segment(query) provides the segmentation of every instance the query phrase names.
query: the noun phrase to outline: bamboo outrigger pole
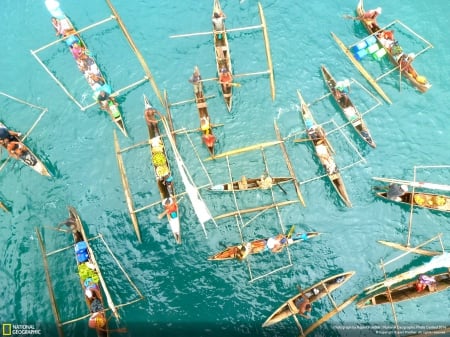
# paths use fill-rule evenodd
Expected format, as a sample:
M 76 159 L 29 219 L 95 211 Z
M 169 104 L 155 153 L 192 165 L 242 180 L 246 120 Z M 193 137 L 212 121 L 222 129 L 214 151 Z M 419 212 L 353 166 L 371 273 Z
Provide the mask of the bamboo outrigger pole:
M 125 196 L 128 209 L 137 238 L 140 243 L 142 242 L 141 237 L 139 226 L 130 189 L 122 156 L 118 141 L 116 130 L 114 130 L 114 143 L 117 161 L 120 173 Z
M 299 199 L 303 206 L 305 207 L 306 205 L 303 198 L 300 188 L 300 186 L 296 177 L 295 172 L 292 166 L 292 164 L 290 160 L 284 143 L 282 140 L 281 135 L 275 119 L 274 121 L 274 126 L 277 137 L 277 138 L 280 142 L 280 146 L 282 150 L 285 161 L 288 169 L 292 178 L 293 178 L 293 182 Z
M 390 104 L 392 104 L 392 102 L 386 94 L 372 77 L 365 69 L 356 59 L 353 55 L 340 39 L 332 32 L 331 33 L 331 34 L 333 38 L 342 50 L 347 56 L 350 60 L 360 72 L 373 87 L 383 98 L 384 100 Z
M 272 100 L 276 99 L 275 98 L 275 83 L 274 79 L 273 66 L 271 56 L 269 40 L 267 30 L 267 26 L 261 3 L 258 2 L 259 13 L 260 17 L 262 30 L 264 39 L 268 69 L 270 83 Z
M 273 204 L 262 206 L 241 210 L 239 210 L 240 215 L 241 214 L 243 214 L 255 212 L 269 209 L 277 207 L 285 206 L 299 202 L 296 200 L 287 200 L 289 201 L 285 201 Z M 239 212 L 236 211 L 232 211 L 234 212 L 225 213 L 218 216 L 214 217 L 214 220 L 217 220 L 232 216 L 233 216 Z
M 116 10 L 112 4 L 110 0 L 106 0 L 107 3 L 116 19 L 118 24 L 130 45 L 132 49 L 136 55 L 143 68 L 148 79 L 153 89 L 161 104 L 164 105 L 164 100 L 158 87 L 145 60 L 135 44 L 123 22 L 121 18 Z
M 53 311 L 59 336 L 64 337 L 64 333 L 61 322 L 59 311 L 57 307 L 55 296 L 49 271 L 48 266 L 47 255 L 45 247 L 42 238 L 41 234 L 38 228 L 36 226 L 35 230 L 43 259 L 44 268 L 46 280 L 50 297 L 51 306 Z

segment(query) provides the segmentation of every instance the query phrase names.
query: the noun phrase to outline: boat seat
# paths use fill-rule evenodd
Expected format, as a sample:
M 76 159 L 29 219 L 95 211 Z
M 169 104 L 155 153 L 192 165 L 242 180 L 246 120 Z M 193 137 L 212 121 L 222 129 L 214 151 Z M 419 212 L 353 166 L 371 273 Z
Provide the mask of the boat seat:
M 357 126 L 361 125 L 362 121 L 361 123 L 361 119 L 357 119 L 359 120 L 356 120 L 353 122 L 352 123 L 353 126 Z
M 198 109 L 203 108 L 207 108 L 207 106 L 206 102 L 200 102 L 202 103 L 197 103 L 197 108 L 200 108 Z
M 224 98 L 227 98 L 231 97 L 231 94 L 223 94 Z

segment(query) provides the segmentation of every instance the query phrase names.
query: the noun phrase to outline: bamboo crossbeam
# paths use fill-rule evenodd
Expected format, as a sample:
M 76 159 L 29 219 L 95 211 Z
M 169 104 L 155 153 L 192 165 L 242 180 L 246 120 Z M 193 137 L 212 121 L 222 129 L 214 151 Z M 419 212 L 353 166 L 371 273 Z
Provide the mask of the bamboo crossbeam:
M 234 78 L 238 78 L 248 76 L 260 75 L 265 74 L 269 74 L 271 73 L 270 70 L 264 70 L 266 71 L 250 72 L 241 74 L 237 74 L 233 75 Z
M 241 210 L 239 211 L 241 214 L 245 214 L 259 211 L 269 209 L 276 207 L 286 206 L 292 204 L 299 202 L 296 200 L 287 200 L 289 201 L 285 201 L 274 204 L 262 206 Z M 234 210 L 233 212 L 225 213 L 218 216 L 214 217 L 214 220 L 219 220 L 228 217 L 233 216 L 238 213 Z
M 115 17 L 111 15 L 111 16 L 98 22 L 88 26 L 75 32 L 70 35 L 79 34 L 95 27 L 115 19 Z M 59 43 L 67 39 L 70 36 L 66 36 L 66 37 L 61 38 L 35 50 L 30 51 L 34 54 L 37 53 L 49 47 Z
M 81 110 L 84 110 L 82 105 L 78 102 L 66 88 L 56 77 L 42 61 L 36 54 L 32 52 L 32 54 L 36 59 L 38 62 L 44 69 L 49 75 L 57 84 L 66 94 Z

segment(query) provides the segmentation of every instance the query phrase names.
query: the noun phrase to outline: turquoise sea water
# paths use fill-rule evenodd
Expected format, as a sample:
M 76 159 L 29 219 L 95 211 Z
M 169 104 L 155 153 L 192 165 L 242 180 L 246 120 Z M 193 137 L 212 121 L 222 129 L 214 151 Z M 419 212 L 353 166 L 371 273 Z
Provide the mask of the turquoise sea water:
M 113 123 L 96 107 L 83 112 L 62 92 L 29 52 L 54 40 L 54 33 L 43 1 L 5 1 L 0 15 L 2 43 L 0 91 L 48 110 L 26 142 L 48 165 L 54 176 L 48 179 L 12 161 L 0 172 L 0 197 L 11 209 L 11 213 L 0 213 L 0 240 L 3 250 L 0 267 L 1 323 L 26 324 L 41 328 L 43 335 L 55 337 L 56 333 L 35 227 L 41 228 L 49 251 L 71 244 L 70 236 L 45 230 L 66 218 L 68 204 L 76 207 L 90 236 L 100 233 L 146 299 L 119 310 L 131 336 L 298 336 L 298 330 L 292 318 L 264 330 L 260 325 L 280 305 L 297 292 L 297 285 L 305 288 L 333 274 L 354 270 L 356 276 L 332 294 L 338 304 L 384 277 L 378 263 L 401 254 L 376 242 L 380 240 L 406 243 L 410 209 L 374 198 L 372 176 L 412 179 L 414 166 L 449 165 L 447 113 L 448 107 L 448 18 L 440 14 L 450 12 L 449 1 L 410 1 L 400 4 L 385 0 L 366 2 L 366 8 L 382 7 L 381 27 L 399 19 L 435 46 L 417 58 L 413 64 L 434 86 L 425 94 L 421 94 L 395 72 L 383 78 L 379 83 L 394 103 L 381 105 L 364 116 L 378 147 L 371 150 L 347 127 L 330 134 L 340 168 L 364 158 L 362 162 L 341 171 L 354 208 L 345 208 L 326 179 L 307 181 L 322 174 L 309 144 L 285 142 L 305 199 L 306 208 L 297 203 L 280 209 L 280 217 L 271 209 L 250 222 L 242 232 L 246 240 L 274 235 L 295 225 L 298 231 L 322 231 L 321 237 L 290 249 L 293 266 L 251 283 L 246 263 L 207 261 L 207 257 L 241 240 L 234 218 L 206 224 L 207 239 L 186 196 L 181 204 L 183 245 L 176 245 L 166 223 L 158 220 L 159 206 L 138 214 L 143 240 L 139 245 L 128 214 L 113 148 Z M 277 119 L 282 135 L 302 138 L 296 89 L 300 89 L 306 101 L 311 103 L 327 92 L 319 68 L 324 63 L 336 78 L 353 78 L 352 99 L 363 112 L 381 100 L 331 39 L 331 30 L 349 45 L 366 36 L 362 25 L 341 16 L 354 13 L 356 1 L 261 1 L 267 21 L 277 89 L 275 102 L 271 100 L 267 76 L 238 78 L 241 87 L 235 89 L 232 113 L 228 113 L 216 83 L 205 82 L 212 122 L 225 124 L 216 130 L 218 153 L 275 139 L 273 120 Z M 187 81 L 197 64 L 204 78 L 215 77 L 214 52 L 210 35 L 170 40 L 169 35 L 209 31 L 212 1 L 159 2 L 139 1 L 114 3 L 161 90 L 166 89 L 172 103 L 192 98 L 192 88 Z M 113 88 L 117 89 L 143 78 L 144 72 L 115 22 L 107 23 L 82 35 Z M 314 332 L 314 336 L 353 336 L 392 335 L 395 321 L 390 305 L 359 310 L 352 304 Z M 403 335 L 450 324 L 448 291 L 394 306 Z M 87 313 L 77 277 L 73 253 L 69 250 L 48 258 L 62 321 Z M 235 74 L 266 70 L 263 37 L 260 29 L 230 33 L 229 39 Z M 147 147 L 127 152 L 124 158 L 137 208 L 158 200 L 159 196 L 151 169 Z M 144 84 L 118 97 L 130 138 L 118 135 L 122 148 L 147 139 L 147 132 L 143 119 L 142 93 L 146 93 L 155 105 L 163 111 L 150 85 Z M 90 103 L 90 91 L 63 44 L 56 45 L 38 55 L 76 97 Z M 99 239 L 91 242 L 115 301 L 122 304 L 137 297 Z M 441 232 L 444 245 L 449 245 L 449 216 L 424 210 L 413 211 L 411 245 L 416 245 Z M 106 2 L 62 1 L 62 8 L 79 29 L 111 15 Z M 41 112 L 0 95 L 0 121 L 24 134 Z M 231 0 L 222 3 L 228 29 L 260 24 L 256 0 Z M 195 150 L 185 135 L 177 136 L 177 145 L 198 187 L 209 182 L 197 159 L 208 155 L 197 134 L 190 134 Z M 232 177 L 258 176 L 266 169 L 258 151 L 230 157 Z M 253 277 L 289 264 L 287 250 L 277 255 L 265 254 L 249 259 Z M 338 125 L 344 124 L 341 114 L 329 97 L 310 107 L 319 123 L 333 120 Z M 195 105 L 187 104 L 172 108 L 175 127 L 191 129 L 199 125 Z M 213 216 L 236 209 L 232 197 L 201 190 Z M 271 191 L 237 194 L 237 204 L 243 209 L 272 202 Z M 230 180 L 226 159 L 203 162 L 214 184 Z M 418 168 L 416 179 L 438 183 L 449 183 L 450 169 Z M 278 147 L 265 149 L 270 172 L 274 175 L 289 174 Z M 389 276 L 426 262 L 429 258 L 410 255 L 385 267 Z M 314 305 L 310 319 L 298 318 L 305 328 L 332 309 L 331 301 L 324 299 Z M 408 51 L 419 52 L 424 45 L 415 36 L 399 27 L 398 38 Z M 84 321 L 64 327 L 67 336 L 95 336 Z M 376 78 L 389 68 L 389 63 L 365 60 L 364 65 Z M 284 184 L 287 195 L 275 187 L 273 191 L 276 201 L 296 200 L 295 188 Z M 184 190 L 173 162 L 176 190 Z M 245 223 L 253 219 L 254 213 L 242 216 Z M 324 126 L 329 132 L 336 127 L 329 123 Z M 428 247 L 440 249 L 436 241 Z M 368 88 L 372 96 L 356 83 Z

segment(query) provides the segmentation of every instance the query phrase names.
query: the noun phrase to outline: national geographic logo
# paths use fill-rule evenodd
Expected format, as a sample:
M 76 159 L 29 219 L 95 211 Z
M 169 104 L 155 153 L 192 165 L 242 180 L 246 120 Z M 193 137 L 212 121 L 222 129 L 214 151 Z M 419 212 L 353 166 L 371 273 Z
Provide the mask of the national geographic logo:
M 5 336 L 11 336 L 12 334 L 12 324 L 8 324 L 4 323 L 3 325 L 2 323 L 2 335 Z
M 3 323 L 2 326 L 2 336 L 7 336 L 28 335 L 41 335 L 41 329 L 36 328 L 34 325 L 23 325 L 19 324 Z

